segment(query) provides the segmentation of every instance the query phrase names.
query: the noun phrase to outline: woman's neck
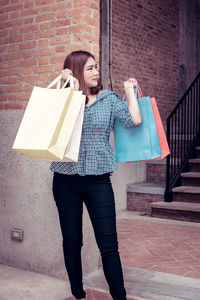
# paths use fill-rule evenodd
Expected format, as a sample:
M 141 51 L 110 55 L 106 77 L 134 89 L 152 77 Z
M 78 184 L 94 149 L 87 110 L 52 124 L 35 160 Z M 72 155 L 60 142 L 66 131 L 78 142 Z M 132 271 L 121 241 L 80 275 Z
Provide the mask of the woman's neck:
M 87 97 L 90 97 L 92 95 L 91 92 L 90 88 L 86 88 L 86 93 Z

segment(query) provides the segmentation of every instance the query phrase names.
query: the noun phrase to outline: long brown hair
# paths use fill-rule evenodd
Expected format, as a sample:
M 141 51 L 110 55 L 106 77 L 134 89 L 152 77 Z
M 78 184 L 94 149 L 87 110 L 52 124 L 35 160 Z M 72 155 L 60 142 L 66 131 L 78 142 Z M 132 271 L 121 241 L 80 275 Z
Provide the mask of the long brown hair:
M 79 83 L 79 89 L 86 95 L 86 88 L 84 80 L 84 67 L 89 57 L 91 57 L 94 59 L 95 59 L 93 55 L 89 52 L 88 51 L 78 50 L 79 51 L 74 51 L 69 54 L 66 58 L 64 62 L 63 69 L 65 69 L 67 68 L 71 70 L 74 77 L 78 79 Z M 103 87 L 100 81 L 99 79 L 97 87 L 94 87 L 90 88 L 90 92 L 94 95 L 98 93 Z M 86 102 L 87 104 L 88 99 L 86 96 Z

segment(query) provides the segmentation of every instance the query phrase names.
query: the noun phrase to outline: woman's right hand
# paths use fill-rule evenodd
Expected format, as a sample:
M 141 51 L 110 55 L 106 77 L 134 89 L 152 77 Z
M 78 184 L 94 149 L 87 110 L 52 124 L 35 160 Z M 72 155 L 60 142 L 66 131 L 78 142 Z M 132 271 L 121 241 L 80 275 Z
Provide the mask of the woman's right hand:
M 71 70 L 66 68 L 67 69 L 62 70 L 62 78 L 65 82 L 71 74 L 72 77 L 73 75 L 73 74 Z M 74 84 L 74 90 L 77 90 L 78 92 L 79 88 L 79 81 L 74 77 L 73 76 Z

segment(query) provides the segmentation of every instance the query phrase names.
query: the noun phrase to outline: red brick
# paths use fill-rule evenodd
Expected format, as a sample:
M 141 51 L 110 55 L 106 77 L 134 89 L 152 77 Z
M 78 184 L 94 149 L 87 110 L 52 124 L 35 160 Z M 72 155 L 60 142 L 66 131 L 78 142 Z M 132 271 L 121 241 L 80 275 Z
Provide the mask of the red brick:
M 15 5 L 11 4 L 13 5 L 6 6 L 5 9 L 6 12 L 14 11 L 17 12 L 15 11 L 19 11 L 23 10 L 23 4 L 19 4 Z
M 64 44 L 70 42 L 70 36 L 67 35 L 67 36 L 58 37 L 54 38 L 51 39 L 50 44 L 51 45 Z
M 2 6 L 7 5 L 9 4 L 9 0 L 1 0 L 1 4 Z
M 24 23 L 24 25 L 28 24 L 32 24 L 33 22 L 33 17 L 28 17 L 30 18 L 25 18 Z
M 88 24 L 93 26 L 97 26 L 98 22 L 99 21 L 91 17 L 87 16 L 76 16 L 74 17 L 73 18 L 73 24 L 80 24 L 78 23 L 85 24 L 83 23 Z
M 67 10 L 72 8 L 72 5 L 76 4 L 74 3 L 78 0 L 74 1 L 73 0 L 73 4 L 72 3 L 72 2 L 62 1 L 64 2 L 58 4 L 58 7 L 59 11 Z
M 18 98 L 18 100 L 29 100 L 30 96 L 30 93 L 19 93 Z
M 59 18 L 66 18 L 68 15 L 68 11 L 64 11 L 66 10 L 62 11 L 58 11 L 56 14 L 56 17 Z
M 11 94 L 13 93 L 8 93 L 7 98 L 8 101 L 16 101 L 17 100 L 17 96 L 16 93 Z
M 39 57 L 42 56 L 48 56 L 54 54 L 55 50 L 54 52 L 54 49 L 43 49 L 41 50 L 36 50 L 35 53 L 36 58 L 38 55 Z
M 39 13 L 39 9 L 37 8 L 32 8 L 33 4 L 30 9 L 22 10 L 20 13 L 20 17 L 24 17 L 29 16 L 38 15 Z
M 87 2 L 87 4 L 87 6 L 95 9 L 99 9 L 99 2 L 97 1 L 87 0 L 87 1 L 86 3 L 85 0 L 79 0 L 74 2 L 74 7 L 77 7 L 82 5 L 85 6 Z
M 51 22 L 51 27 L 54 28 L 66 26 L 70 25 L 71 23 L 69 19 L 60 19 L 62 20 L 58 20 Z
M 20 29 L 21 34 L 22 33 L 33 32 L 38 30 L 38 27 L 35 25 L 27 25 L 23 27 Z
M 31 42 L 26 42 L 22 44 L 19 45 L 19 50 L 32 49 L 34 49 L 35 48 L 37 44 L 36 41 L 29 41 Z
M 66 27 L 62 28 L 60 28 L 56 30 L 56 36 L 59 35 L 65 35 L 67 31 Z
M 49 31 L 45 31 L 37 32 L 35 35 L 36 39 L 45 38 L 46 38 L 50 37 L 55 36 L 55 30 L 47 30 Z
M 49 63 L 49 59 L 50 58 L 47 57 L 39 59 L 39 65 L 47 65 Z
M 86 7 L 81 7 L 83 8 L 75 8 L 69 11 L 68 14 L 69 17 L 73 17 L 77 16 L 84 15 L 90 16 L 92 14 L 92 10 L 90 8 Z
M 35 4 L 42 7 L 44 5 L 48 5 L 52 3 L 55 3 L 55 0 L 35 0 Z
M 23 39 L 21 35 L 17 35 L 19 36 L 11 36 L 5 39 L 7 40 L 4 42 L 9 43 L 19 43 L 23 41 Z
M 36 76 L 32 75 L 28 75 L 24 76 L 21 76 L 20 78 L 20 82 L 23 82 L 21 83 L 26 82 L 33 82 L 34 83 L 36 79 Z
M 7 95 L 3 94 L 0 94 L 0 101 L 5 101 L 7 99 Z
M 47 73 L 52 71 L 52 66 L 41 66 L 39 67 L 35 67 L 35 72 L 38 73 Z
M 26 74 L 31 74 L 33 72 L 33 68 L 31 67 L 25 67 L 27 68 L 23 68 L 23 73 Z
M 36 59 L 25 59 L 19 62 L 20 67 L 31 66 L 32 66 L 36 65 Z
M 24 2 L 24 9 L 32 8 L 33 6 L 33 2 L 31 1 L 27 2 Z
M 23 89 L 21 85 L 17 84 L 18 85 L 13 85 L 7 86 L 6 90 L 7 90 L 8 93 L 17 92 L 21 92 Z
M 50 59 L 50 63 L 52 64 L 57 63 L 63 63 L 65 58 L 65 56 L 63 55 L 61 56 L 56 56 L 58 57 L 55 56 Z
M 5 109 L 22 109 L 23 107 L 23 102 L 13 102 L 11 103 L 5 103 L 4 108 Z
M 53 20 L 55 16 L 55 14 L 53 13 L 50 14 L 40 15 L 37 17 L 36 18 L 36 22 L 41 22 L 51 20 Z
M 45 6 L 41 6 L 40 9 L 40 14 L 42 14 L 46 12 L 55 12 L 57 7 L 57 6 L 53 4 L 54 5 Z
M 39 40 L 38 42 L 39 46 L 44 46 L 42 47 L 47 46 L 49 45 L 49 40 L 45 39 L 43 40 Z
M 60 46 L 56 47 L 56 52 L 60 52 L 65 53 L 65 46 Z
M 6 77 L 1 78 L 1 84 L 14 84 L 18 82 L 18 78 L 15 76 L 16 77 L 11 76 L 13 77 L 8 77 L 10 78 Z
M 38 82 L 44 82 L 45 81 L 46 82 L 48 78 L 49 77 L 45 74 L 39 74 L 38 78 Z M 54 75 L 51 76 L 54 77 L 52 79 L 49 83 L 52 81 L 53 81 L 53 79 L 55 79 L 56 76 Z M 46 87 L 48 85 L 46 84 L 42 86 Z
M 47 22 L 39 24 L 40 31 L 41 30 L 46 30 L 51 28 L 51 21 Z
M 69 45 L 68 50 L 69 48 L 69 52 L 74 51 L 80 50 L 80 49 L 88 51 L 90 51 L 90 46 L 86 44 L 80 43 L 75 44 Z

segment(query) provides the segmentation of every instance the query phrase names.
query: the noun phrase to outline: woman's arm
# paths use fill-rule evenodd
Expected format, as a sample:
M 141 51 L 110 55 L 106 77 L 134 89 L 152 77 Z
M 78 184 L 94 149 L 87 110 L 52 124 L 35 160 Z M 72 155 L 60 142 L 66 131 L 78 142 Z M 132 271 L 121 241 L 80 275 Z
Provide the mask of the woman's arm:
M 141 125 L 142 121 L 141 111 L 140 110 L 136 96 L 135 91 L 135 87 L 137 83 L 137 81 L 133 78 L 129 78 L 128 80 L 124 82 L 124 89 L 127 97 L 128 103 L 128 109 L 131 116 L 133 120 L 135 125 L 137 126 Z

